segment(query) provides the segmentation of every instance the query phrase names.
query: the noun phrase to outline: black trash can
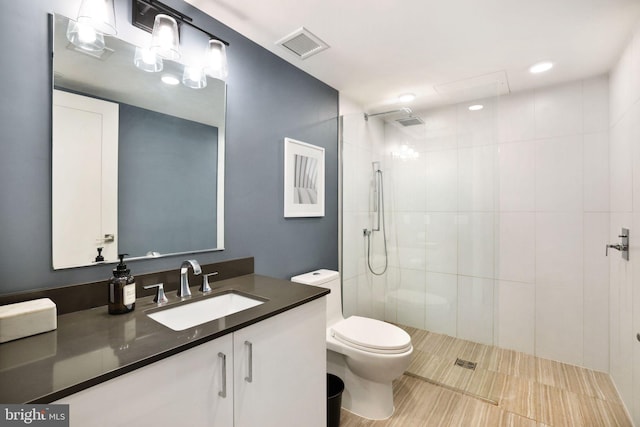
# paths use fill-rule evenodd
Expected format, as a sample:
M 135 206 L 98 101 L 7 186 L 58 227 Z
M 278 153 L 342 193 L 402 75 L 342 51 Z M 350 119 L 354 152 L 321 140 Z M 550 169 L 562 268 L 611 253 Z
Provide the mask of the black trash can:
M 341 407 L 342 394 L 344 390 L 344 383 L 340 378 L 332 374 L 327 374 L 327 427 L 339 427 L 340 423 Z

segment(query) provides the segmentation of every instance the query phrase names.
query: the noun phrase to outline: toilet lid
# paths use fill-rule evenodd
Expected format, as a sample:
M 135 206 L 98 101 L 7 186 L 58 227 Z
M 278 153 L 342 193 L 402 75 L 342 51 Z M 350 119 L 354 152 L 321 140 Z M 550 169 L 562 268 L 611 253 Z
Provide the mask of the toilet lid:
M 338 340 L 351 345 L 375 352 L 394 353 L 398 353 L 406 351 L 411 345 L 411 339 L 408 333 L 396 326 L 378 320 L 356 316 L 352 316 L 332 326 L 332 335 Z

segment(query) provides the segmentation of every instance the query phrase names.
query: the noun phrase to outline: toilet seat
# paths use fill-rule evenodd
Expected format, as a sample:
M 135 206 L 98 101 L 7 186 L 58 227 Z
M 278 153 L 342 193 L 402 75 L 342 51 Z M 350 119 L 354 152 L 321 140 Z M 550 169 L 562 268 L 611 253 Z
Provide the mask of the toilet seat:
M 335 324 L 331 328 L 331 336 L 342 343 L 355 348 L 372 353 L 391 354 L 396 354 L 403 353 L 411 349 L 411 339 L 408 333 L 398 327 L 382 321 L 358 316 L 352 316 Z

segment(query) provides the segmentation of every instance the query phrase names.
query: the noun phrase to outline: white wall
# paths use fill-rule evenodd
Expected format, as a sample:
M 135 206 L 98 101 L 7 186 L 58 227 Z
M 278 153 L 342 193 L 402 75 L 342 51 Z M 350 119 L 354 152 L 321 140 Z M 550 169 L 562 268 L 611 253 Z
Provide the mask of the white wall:
M 611 356 L 610 373 L 628 409 L 632 413 L 635 424 L 640 426 L 640 342 L 634 337 L 640 330 L 640 246 L 633 236 L 640 236 L 640 29 L 630 41 L 610 75 L 610 127 L 611 215 L 609 237 L 612 243 L 616 242 L 621 227 L 630 228 L 630 259 L 627 263 L 616 256 L 610 258 L 610 332 L 611 336 L 610 351 Z

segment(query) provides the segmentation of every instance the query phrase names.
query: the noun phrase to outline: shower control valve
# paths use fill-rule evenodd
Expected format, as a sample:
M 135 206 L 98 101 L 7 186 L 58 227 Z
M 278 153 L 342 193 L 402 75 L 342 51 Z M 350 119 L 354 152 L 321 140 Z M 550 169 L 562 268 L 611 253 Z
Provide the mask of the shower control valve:
M 608 249 L 610 248 L 615 249 L 621 252 L 622 259 L 629 260 L 629 230 L 623 227 L 621 233 L 618 237 L 622 240 L 620 244 L 607 244 L 606 247 L 605 255 L 608 256 Z

